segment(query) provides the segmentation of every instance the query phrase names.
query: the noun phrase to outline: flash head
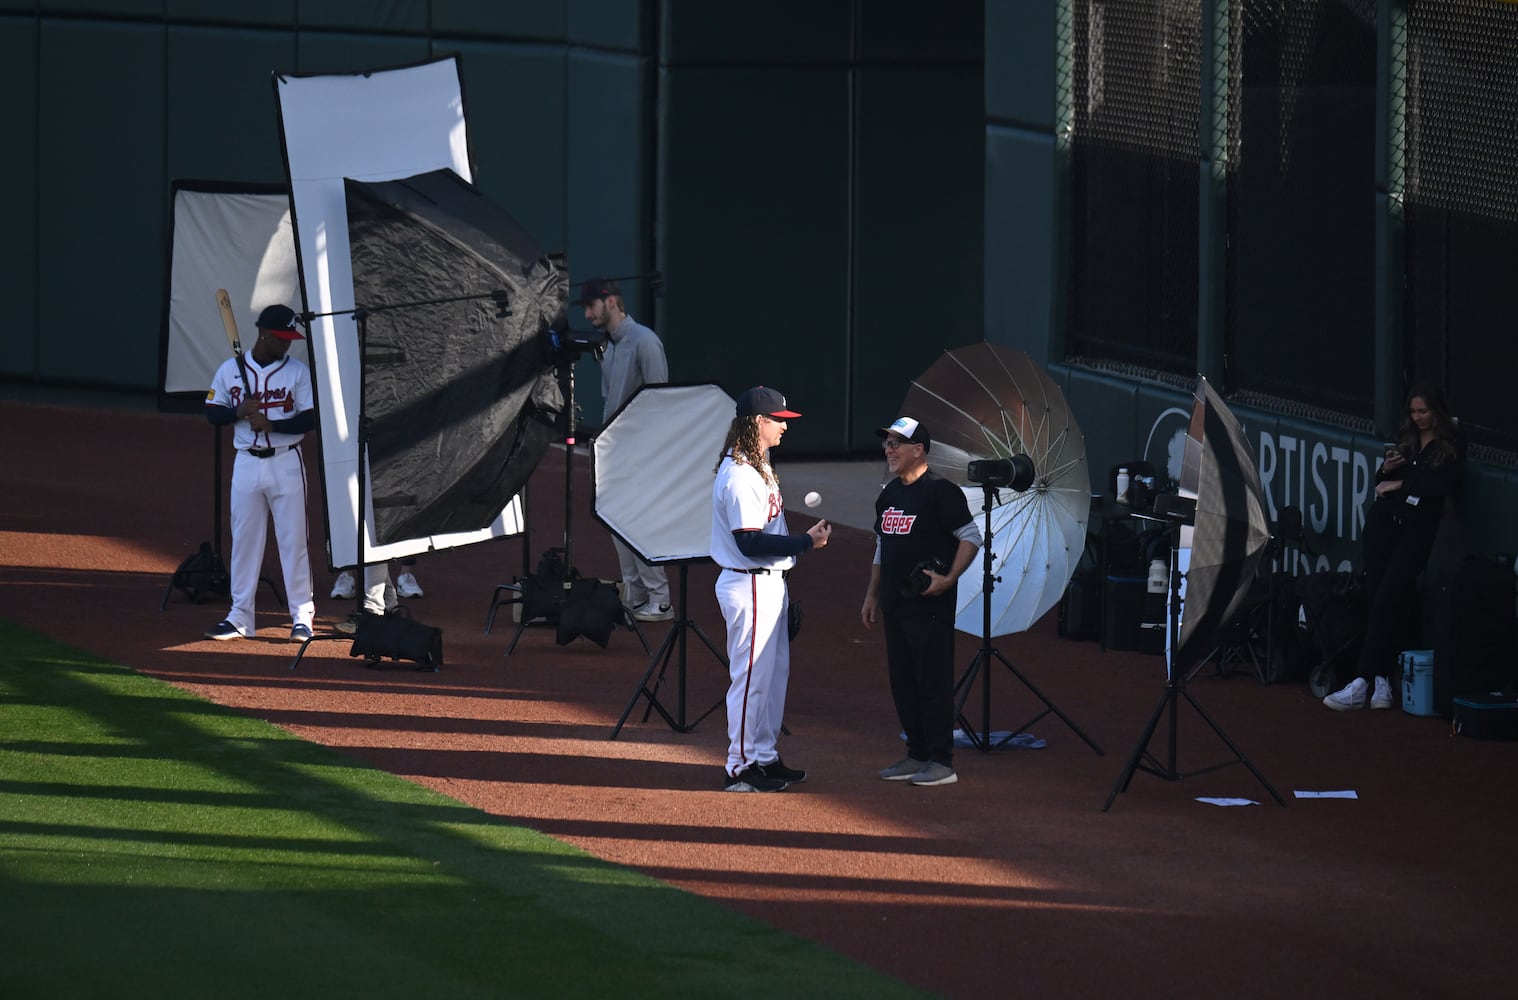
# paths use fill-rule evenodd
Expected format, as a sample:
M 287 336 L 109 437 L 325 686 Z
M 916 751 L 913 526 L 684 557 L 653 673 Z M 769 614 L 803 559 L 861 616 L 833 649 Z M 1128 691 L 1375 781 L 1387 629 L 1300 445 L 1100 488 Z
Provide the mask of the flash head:
M 605 332 L 599 330 L 583 331 L 569 329 L 563 330 L 549 329 L 549 340 L 552 354 L 557 358 L 571 361 L 583 354 L 589 353 L 599 360 L 604 353 L 609 338 Z
M 1036 470 L 1032 459 L 1024 454 L 1017 454 L 1008 459 L 987 459 L 971 461 L 968 465 L 968 478 L 970 482 L 988 488 L 999 488 L 1008 487 L 1019 492 L 1025 491 L 1033 485 L 1036 477 Z

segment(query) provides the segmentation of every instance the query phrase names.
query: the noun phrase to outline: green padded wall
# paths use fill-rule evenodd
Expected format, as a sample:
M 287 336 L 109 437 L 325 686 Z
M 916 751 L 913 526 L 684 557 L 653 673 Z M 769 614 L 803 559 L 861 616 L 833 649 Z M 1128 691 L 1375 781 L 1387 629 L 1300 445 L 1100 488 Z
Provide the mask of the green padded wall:
M 911 380 L 934 363 L 945 350 L 982 340 L 982 189 L 978 167 L 984 159 L 980 67 L 976 64 L 949 64 L 925 67 L 889 65 L 862 67 L 857 74 L 858 101 L 853 232 L 853 313 L 850 331 L 850 406 L 840 445 L 863 450 L 879 446 L 875 430 L 896 417 Z
M 644 62 L 637 55 L 574 49 L 569 55 L 566 105 L 567 193 L 567 248 L 571 279 L 578 282 L 595 274 L 616 277 L 646 273 L 653 268 L 649 237 L 652 225 L 650 129 L 644 114 Z M 657 331 L 665 341 L 673 375 L 678 370 L 679 353 L 670 345 L 668 332 L 647 285 L 634 281 L 620 284 L 628 314 Z M 586 424 L 599 426 L 603 419 L 599 367 L 587 357 L 577 366 L 577 394 Z M 569 318 L 573 328 L 590 329 L 581 309 L 574 305 L 572 291 Z
M 8 94 L 26 96 L 7 105 L 7 121 L 17 149 L 23 154 L 0 158 L 0 182 L 6 189 L 25 193 L 20 204 L 6 219 L 6 239 L 0 242 L 0 298 L 9 304 L 10 315 L 3 336 L 7 349 L 0 352 L 0 375 L 29 376 L 36 361 L 36 339 L 24 335 L 37 327 L 37 297 L 38 263 L 36 253 L 39 207 L 33 194 L 37 189 L 38 123 L 35 90 L 37 32 L 32 19 L 0 17 L 0 87 Z
M 664 173 L 660 189 L 662 267 L 669 287 L 662 313 L 670 347 L 672 376 L 679 380 L 718 382 L 735 394 L 756 383 L 779 387 L 807 417 L 789 432 L 794 450 L 839 444 L 848 389 L 849 199 L 849 96 L 846 70 L 840 68 L 677 68 L 664 73 Z
M 244 180 L 283 184 L 284 171 L 270 74 L 294 70 L 295 46 L 292 34 L 231 29 L 171 27 L 167 32 L 167 92 L 177 96 L 166 104 L 168 178 Z
M 1057 99 L 1057 3 L 1009 4 L 991 2 L 985 6 L 985 75 L 984 324 L 986 340 L 1022 350 L 1043 364 L 1062 357 L 1062 229 L 1068 223 L 1061 199 L 1062 165 L 1055 138 Z
M 459 53 L 477 184 L 488 197 L 512 214 L 533 235 L 545 251 L 556 252 L 567 248 L 566 210 L 568 177 L 563 168 L 567 147 L 567 106 L 564 84 L 568 58 L 561 47 L 503 45 L 443 39 L 437 44 L 439 50 Z
M 163 29 L 147 25 L 43 21 L 40 40 L 38 176 L 38 210 L 42 223 L 37 239 L 38 270 L 37 373 L 41 378 L 65 378 L 105 386 L 152 386 L 156 378 L 167 194 L 164 176 Z

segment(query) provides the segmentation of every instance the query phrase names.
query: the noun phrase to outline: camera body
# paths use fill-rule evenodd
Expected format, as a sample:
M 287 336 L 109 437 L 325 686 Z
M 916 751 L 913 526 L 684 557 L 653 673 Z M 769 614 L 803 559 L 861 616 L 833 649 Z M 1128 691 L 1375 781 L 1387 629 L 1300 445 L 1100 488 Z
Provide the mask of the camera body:
M 919 596 L 931 585 L 931 580 L 927 573 L 929 571 L 941 575 L 946 573 L 949 567 L 943 559 L 935 557 L 918 562 L 907 576 L 903 586 L 903 592 L 909 596 Z

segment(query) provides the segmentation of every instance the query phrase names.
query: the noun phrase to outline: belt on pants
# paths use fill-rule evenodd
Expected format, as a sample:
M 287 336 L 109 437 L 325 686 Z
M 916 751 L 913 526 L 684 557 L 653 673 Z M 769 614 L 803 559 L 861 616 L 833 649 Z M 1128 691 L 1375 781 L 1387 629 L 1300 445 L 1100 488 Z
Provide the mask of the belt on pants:
M 768 575 L 772 574 L 779 575 L 783 580 L 788 576 L 789 570 L 784 570 L 765 568 L 742 568 L 722 567 L 729 571 L 742 574 L 759 575 Z
M 245 449 L 246 454 L 261 459 L 272 457 L 282 451 L 294 449 L 294 444 L 289 446 L 262 448 L 253 448 Z

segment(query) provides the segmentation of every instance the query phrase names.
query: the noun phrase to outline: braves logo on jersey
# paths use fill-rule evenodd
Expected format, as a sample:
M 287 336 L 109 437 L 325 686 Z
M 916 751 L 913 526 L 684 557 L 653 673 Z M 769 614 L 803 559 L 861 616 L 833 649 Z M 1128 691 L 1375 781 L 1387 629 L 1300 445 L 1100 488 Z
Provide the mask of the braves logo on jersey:
M 918 515 L 907 513 L 898 508 L 889 507 L 882 513 L 880 530 L 882 534 L 888 534 L 905 535 L 910 534 L 913 525 Z
M 259 408 L 266 412 L 277 410 L 287 413 L 293 413 L 295 409 L 294 399 L 288 387 L 280 386 L 265 389 L 261 394 L 255 393 L 258 398 Z M 230 388 L 231 406 L 235 409 L 241 405 L 244 395 L 241 387 L 235 385 Z M 215 393 L 214 387 L 208 394 L 207 401 L 213 401 Z
M 781 496 L 778 491 L 771 491 L 767 497 L 768 509 L 766 523 L 772 521 L 783 513 L 783 504 Z

